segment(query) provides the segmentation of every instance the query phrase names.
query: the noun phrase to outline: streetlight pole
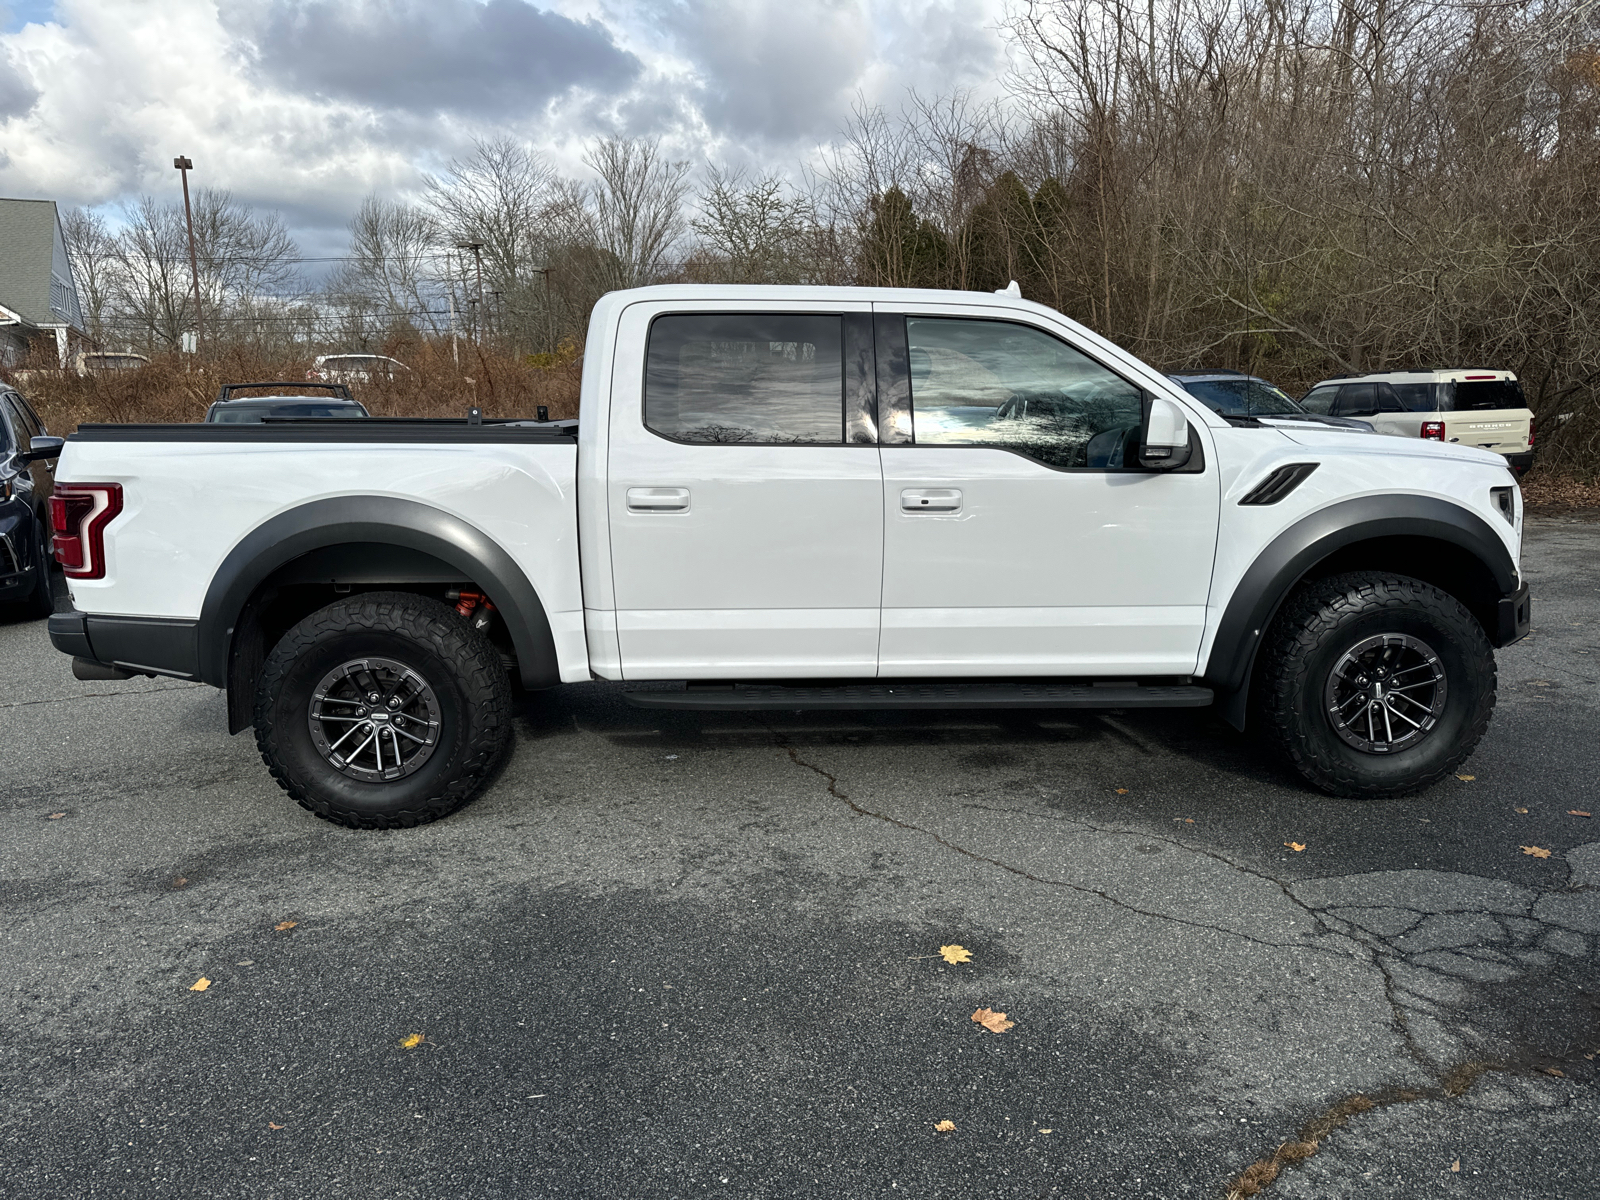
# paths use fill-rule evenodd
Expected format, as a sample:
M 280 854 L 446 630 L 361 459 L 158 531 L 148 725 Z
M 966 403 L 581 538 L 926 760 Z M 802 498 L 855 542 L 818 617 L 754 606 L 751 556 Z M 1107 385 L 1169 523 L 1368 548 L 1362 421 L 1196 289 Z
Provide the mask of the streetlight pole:
M 186 155 L 174 158 L 174 167 L 181 172 L 183 190 L 195 310 L 196 347 L 197 353 L 203 340 L 200 293 L 196 250 L 194 236 L 191 204 L 187 179 L 187 172 L 194 167 L 192 162 Z
M 457 249 L 470 250 L 474 253 L 476 267 L 476 277 L 478 297 L 477 314 L 480 320 L 486 320 L 486 307 L 484 303 L 484 293 L 482 275 L 481 253 L 484 243 L 480 241 L 461 241 L 457 243 Z M 480 330 L 474 329 L 478 340 L 481 344 L 482 339 Z

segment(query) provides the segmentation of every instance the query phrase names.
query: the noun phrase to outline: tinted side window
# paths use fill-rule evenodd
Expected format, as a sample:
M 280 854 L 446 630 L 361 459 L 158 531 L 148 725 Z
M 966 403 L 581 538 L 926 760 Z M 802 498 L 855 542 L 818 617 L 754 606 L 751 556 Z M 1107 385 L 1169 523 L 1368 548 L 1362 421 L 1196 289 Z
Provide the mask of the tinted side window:
M 8 396 L 0 396 L 0 455 L 8 454 L 12 449 L 22 449 L 26 444 L 24 430 Z
M 1383 413 L 1396 413 L 1406 411 L 1392 388 L 1386 383 L 1381 383 L 1377 385 L 1379 411 Z
M 844 440 L 844 367 L 840 315 L 781 314 L 682 314 L 658 317 L 650 326 L 644 394 L 644 422 L 652 431 L 682 441 L 708 443 L 797 444 L 842 444 Z
M 1350 417 L 1360 417 L 1376 415 L 1377 411 L 1376 385 L 1370 383 L 1344 385 L 1341 389 L 1335 415 Z
M 1123 467 L 1125 445 L 1142 422 L 1142 390 L 1046 332 L 1010 322 L 908 317 L 906 323 L 911 379 L 911 407 L 916 444 L 960 444 L 993 446 L 1016 450 L 1052 467 Z
M 14 414 L 19 424 L 19 435 L 25 439 L 43 435 L 44 431 L 42 425 L 28 404 L 19 394 L 11 393 L 8 398 L 14 409 Z
M 1339 390 L 1336 386 L 1317 387 L 1303 397 L 1300 403 L 1307 411 L 1321 415 L 1330 415 L 1331 409 Z
M 1405 411 L 1416 412 L 1428 412 L 1437 411 L 1439 406 L 1438 385 L 1431 383 L 1392 384 L 1392 390 Z

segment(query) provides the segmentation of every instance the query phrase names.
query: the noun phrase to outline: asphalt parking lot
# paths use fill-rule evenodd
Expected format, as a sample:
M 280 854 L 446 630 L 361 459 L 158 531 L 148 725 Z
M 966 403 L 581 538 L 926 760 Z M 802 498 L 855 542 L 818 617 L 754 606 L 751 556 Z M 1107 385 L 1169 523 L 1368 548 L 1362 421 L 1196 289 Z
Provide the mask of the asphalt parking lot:
M 1600 524 L 1546 521 L 1532 527 L 1523 562 L 1535 594 L 1534 635 L 1500 655 L 1500 703 L 1488 736 L 1458 778 L 1398 802 L 1344 802 L 1316 794 L 1206 712 L 676 715 L 632 709 L 605 685 L 576 686 L 525 704 L 514 759 L 488 793 L 454 817 L 414 832 L 352 833 L 303 813 L 270 782 L 249 735 L 228 738 L 221 693 L 176 682 L 78 683 L 38 623 L 0 624 L 0 1194 L 21 1197 L 1221 1197 L 1252 1163 L 1286 1162 L 1265 1196 L 1595 1196 L 1600 1175 L 1600 603 Z M 970 1019 L 987 1006 L 1015 1023 L 997 1035 Z

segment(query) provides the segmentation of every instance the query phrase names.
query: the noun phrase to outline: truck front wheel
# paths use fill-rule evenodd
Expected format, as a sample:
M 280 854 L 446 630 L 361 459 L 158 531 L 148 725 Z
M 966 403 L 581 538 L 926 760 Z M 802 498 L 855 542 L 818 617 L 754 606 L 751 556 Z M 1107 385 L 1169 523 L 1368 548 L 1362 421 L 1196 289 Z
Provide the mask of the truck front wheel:
M 508 676 L 495 646 L 445 604 L 409 593 L 375 592 L 350 597 L 311 614 L 282 636 L 265 661 L 255 698 L 255 729 L 258 746 L 275 779 L 304 808 L 325 819 L 361 830 L 408 827 L 439 819 L 463 805 L 484 785 L 510 746 L 512 700 Z
M 1304 778 L 1332 795 L 1381 798 L 1420 790 L 1454 771 L 1470 754 L 1487 728 L 1495 701 L 1496 675 L 1493 651 L 1479 623 L 1452 595 L 1419 580 L 1383 573 L 1352 573 L 1327 578 L 1304 587 L 1285 605 L 1268 632 L 1259 708 L 1271 737 Z

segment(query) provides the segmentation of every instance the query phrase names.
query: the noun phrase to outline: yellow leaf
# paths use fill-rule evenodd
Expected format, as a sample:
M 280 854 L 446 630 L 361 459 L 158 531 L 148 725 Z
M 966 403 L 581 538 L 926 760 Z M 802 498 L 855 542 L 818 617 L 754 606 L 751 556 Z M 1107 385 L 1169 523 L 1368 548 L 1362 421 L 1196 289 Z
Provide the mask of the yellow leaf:
M 1115 789 L 1116 794 L 1123 795 L 1128 794 L 1129 789 L 1124 787 L 1120 787 Z
M 286 920 L 278 924 L 274 927 L 275 931 L 286 931 L 297 926 L 298 922 Z
M 1458 774 L 1456 777 L 1460 780 L 1466 782 L 1475 781 L 1476 776 L 1471 774 Z
M 1297 853 L 1303 852 L 1306 848 L 1306 844 L 1295 842 L 1285 842 L 1283 845 Z
M 410 1049 L 414 1048 L 420 1044 L 425 1040 L 425 1035 L 418 1033 L 413 1033 L 400 1040 L 400 1044 L 403 1048 Z
M 273 1130 L 282 1130 L 287 1126 L 274 1123 L 269 1121 L 269 1128 Z
M 1461 1169 L 1460 1160 L 1456 1159 L 1452 1163 L 1449 1170 L 1454 1173 L 1459 1173 Z
M 1530 810 L 1526 807 L 1515 807 L 1514 810 L 1516 813 L 1523 814 L 1527 814 Z
M 947 964 L 956 964 L 970 962 L 972 956 L 970 951 L 958 944 L 940 946 L 939 953 Z
M 1039 1133 L 1043 1135 L 1048 1135 L 1053 1133 L 1053 1128 L 1043 1128 L 1038 1130 Z
M 955 1130 L 957 1126 L 951 1121 L 947 1119 L 938 1122 L 934 1125 L 934 1129 L 939 1132 L 950 1132 Z
M 1524 845 L 1520 847 L 1525 855 L 1531 856 L 1542 859 L 1548 859 L 1551 855 L 1551 851 L 1545 848 Z
M 992 1033 L 1000 1034 L 1005 1032 L 1014 1026 L 1015 1022 L 1006 1019 L 1006 1012 L 995 1012 L 986 1007 L 977 1010 L 971 1015 L 971 1020 L 981 1025 Z
M 207 978 L 202 976 L 199 980 L 188 989 L 197 992 L 204 992 L 210 987 L 212 981 Z

